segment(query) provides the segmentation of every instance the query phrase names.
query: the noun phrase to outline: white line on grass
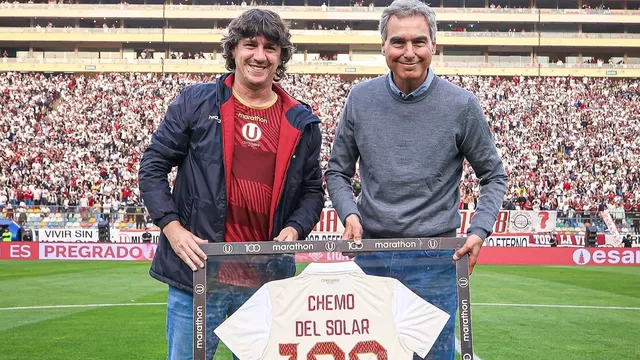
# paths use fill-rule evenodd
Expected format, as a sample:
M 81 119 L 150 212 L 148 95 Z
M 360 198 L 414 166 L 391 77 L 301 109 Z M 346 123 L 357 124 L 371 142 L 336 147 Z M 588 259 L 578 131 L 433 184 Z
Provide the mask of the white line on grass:
M 140 306 L 162 306 L 166 305 L 166 302 L 149 303 L 137 303 L 134 302 L 130 303 L 95 304 L 56 305 L 36 306 L 10 307 L 0 307 L 0 311 L 25 310 L 55 309 L 70 308 L 86 308 L 109 307 Z M 632 310 L 639 311 L 640 307 L 628 307 L 606 306 L 574 305 L 546 304 L 519 304 L 497 303 L 472 303 L 472 306 L 486 306 L 509 307 L 527 307 L 550 308 L 586 309 L 626 310 Z
M 155 306 L 166 305 L 166 303 L 122 303 L 120 304 L 90 304 L 68 305 L 60 305 L 40 306 L 18 307 L 10 307 L 0 308 L 0 310 L 22 310 L 45 309 L 77 308 L 107 307 L 137 306 Z M 461 353 L 461 345 L 460 340 L 456 338 L 455 349 L 457 353 Z M 482 360 L 474 352 L 473 357 L 476 360 Z
M 10 307 L 0 308 L 0 310 L 18 310 L 51 309 L 74 308 L 85 308 L 108 307 L 138 306 L 155 306 L 166 305 L 166 303 L 123 303 L 117 304 L 88 304 L 66 305 L 33 306 L 23 307 Z M 456 338 L 455 347 L 456 352 L 459 353 L 461 352 L 461 345 L 460 340 Z M 472 357 L 476 360 L 481 360 L 481 358 L 474 353 Z
M 461 344 L 459 339 L 457 337 L 455 343 L 455 348 L 456 352 L 460 354 L 461 352 Z M 476 360 L 482 360 L 474 351 L 473 355 L 473 359 Z
M 596 309 L 619 310 L 640 310 L 640 307 L 628 307 L 606 306 L 578 305 L 571 305 L 549 304 L 519 304 L 497 303 L 472 303 L 472 306 L 488 306 L 511 307 L 526 307 L 549 308 L 558 308 L 581 309 Z
M 112 307 L 135 306 L 153 306 L 166 305 L 166 303 L 115 303 L 113 304 L 87 304 L 65 305 L 59 305 L 37 306 L 13 307 L 0 308 L 0 311 L 5 310 L 5 311 L 16 310 L 29 310 L 52 309 L 75 308 L 84 308 L 107 307 Z

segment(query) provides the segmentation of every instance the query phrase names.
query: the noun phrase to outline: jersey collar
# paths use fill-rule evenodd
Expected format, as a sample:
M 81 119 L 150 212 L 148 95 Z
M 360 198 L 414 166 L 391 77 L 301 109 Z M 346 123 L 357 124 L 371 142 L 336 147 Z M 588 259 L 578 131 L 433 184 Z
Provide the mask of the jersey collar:
M 346 272 L 353 273 L 364 273 L 362 269 L 353 261 L 344 261 L 346 262 L 326 263 L 310 263 L 302 272 L 302 274 L 315 274 L 338 273 Z

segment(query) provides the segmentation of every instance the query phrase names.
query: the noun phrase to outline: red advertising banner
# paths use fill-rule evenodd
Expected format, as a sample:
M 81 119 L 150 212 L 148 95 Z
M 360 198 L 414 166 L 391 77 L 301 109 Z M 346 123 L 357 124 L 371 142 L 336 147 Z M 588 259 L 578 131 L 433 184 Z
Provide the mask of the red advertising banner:
M 555 228 L 557 217 L 556 211 L 509 211 L 503 210 L 498 213 L 493 233 L 496 235 L 519 233 L 543 233 L 552 232 Z M 337 233 L 342 234 L 344 227 L 339 218 L 337 212 L 333 209 L 325 208 L 322 212 L 319 221 L 313 229 L 313 234 L 319 234 L 328 233 L 332 234 Z M 460 210 L 461 220 L 461 226 L 457 230 L 457 234 L 465 234 L 471 223 L 472 218 L 475 212 L 471 210 Z
M 316 225 L 311 232 L 318 233 L 338 233 L 342 234 L 345 228 L 339 218 L 336 209 L 324 208 L 320 215 L 320 219 Z
M 536 245 L 550 245 L 550 241 L 554 236 L 556 240 L 559 247 L 565 245 L 574 246 L 585 246 L 585 234 L 574 234 L 553 233 L 549 234 L 530 234 L 530 238 L 529 243 Z M 606 245 L 606 240 L 605 235 L 601 233 L 596 235 L 596 241 L 598 245 Z
M 509 218 L 509 211 L 499 211 L 496 221 L 494 225 L 494 234 L 503 234 L 508 232 Z M 466 234 L 467 231 L 471 223 L 472 218 L 475 213 L 474 211 L 466 210 L 460 210 L 461 220 L 461 226 L 457 230 L 457 234 Z
M 501 234 L 499 235 L 493 235 L 485 239 L 483 246 L 490 247 L 496 247 L 494 246 L 503 247 L 526 247 L 530 244 L 531 234 Z
M 581 248 L 560 247 L 556 248 L 544 247 L 523 247 L 517 246 L 487 246 L 482 249 L 478 264 L 495 265 L 533 265 L 618 266 L 640 266 L 640 248 Z M 47 243 L 25 242 L 6 242 L 0 244 L 0 260 L 94 260 L 147 261 L 152 260 L 156 250 L 156 244 L 116 244 L 94 243 Z M 296 255 L 296 262 L 334 262 L 351 261 L 352 259 L 339 253 L 308 253 Z
M 0 260 L 35 260 L 39 259 L 39 244 L 32 242 L 0 242 Z
M 155 254 L 157 244 L 123 244 L 101 243 L 39 243 L 39 259 L 44 260 L 109 260 L 132 261 L 141 261 L 152 260 Z
M 482 249 L 480 256 L 478 260 L 478 264 L 496 265 L 578 265 L 582 266 L 589 265 L 603 265 L 614 266 L 618 265 L 633 266 L 640 266 L 640 249 L 630 248 L 544 248 L 488 247 Z
M 543 233 L 552 232 L 555 228 L 558 214 L 554 211 L 524 211 L 518 210 L 511 211 L 501 210 L 498 214 L 494 227 L 493 234 L 498 235 L 513 233 Z M 460 210 L 461 220 L 461 226 L 457 230 L 457 234 L 466 234 L 471 222 L 473 216 L 476 212 L 468 210 Z

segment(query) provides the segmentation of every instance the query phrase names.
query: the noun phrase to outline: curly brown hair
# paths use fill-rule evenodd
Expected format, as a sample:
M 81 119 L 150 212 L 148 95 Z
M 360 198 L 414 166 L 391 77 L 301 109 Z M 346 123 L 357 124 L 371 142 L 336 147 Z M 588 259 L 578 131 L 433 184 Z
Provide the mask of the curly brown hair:
M 274 77 L 274 81 L 278 81 L 284 77 L 286 70 L 286 65 L 291 58 L 295 50 L 294 46 L 290 40 L 291 36 L 288 25 L 284 22 L 278 14 L 270 10 L 260 9 L 250 9 L 241 14 L 240 16 L 231 21 L 227 29 L 227 34 L 222 38 L 223 57 L 226 61 L 225 65 L 227 70 L 232 71 L 236 70 L 236 64 L 233 56 L 233 52 L 240 40 L 257 36 L 262 35 L 270 42 L 280 47 L 281 51 L 280 60 Z

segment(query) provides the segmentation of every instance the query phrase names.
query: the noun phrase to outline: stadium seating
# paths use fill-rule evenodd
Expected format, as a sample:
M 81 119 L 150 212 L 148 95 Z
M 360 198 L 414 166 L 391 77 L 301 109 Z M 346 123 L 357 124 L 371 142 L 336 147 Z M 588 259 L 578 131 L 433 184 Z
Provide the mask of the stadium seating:
M 96 76 L 1 73 L 0 78 L 0 127 L 3 131 L 0 155 L 0 201 L 3 216 L 18 219 L 22 202 L 26 211 L 26 225 L 30 227 L 93 227 L 105 208 L 121 212 L 114 226 L 121 228 L 135 228 L 135 221 L 125 218 L 124 195 L 133 207 L 140 205 L 136 176 L 140 157 L 168 106 L 183 87 L 199 82 L 212 81 L 214 77 L 179 74 L 110 73 Z M 640 211 L 640 81 L 599 78 L 552 78 L 450 76 L 446 79 L 475 93 L 479 98 L 510 177 L 505 207 L 517 209 L 556 209 L 560 211 L 560 226 L 569 230 L 579 228 L 600 209 L 608 209 L 616 221 L 627 222 L 631 211 Z M 348 80 L 332 75 L 296 75 L 287 76 L 281 83 L 287 91 L 310 105 L 322 121 L 323 140 L 322 165 L 325 170 L 343 102 L 351 86 L 365 79 Z M 473 209 L 479 193 L 479 182 L 466 162 L 461 185 L 462 208 Z M 49 214 L 42 214 L 43 207 L 28 206 L 45 195 L 49 203 Z M 70 211 L 79 206 L 86 211 Z

